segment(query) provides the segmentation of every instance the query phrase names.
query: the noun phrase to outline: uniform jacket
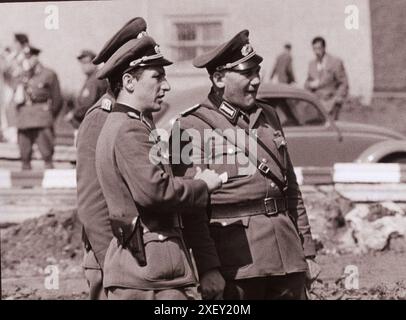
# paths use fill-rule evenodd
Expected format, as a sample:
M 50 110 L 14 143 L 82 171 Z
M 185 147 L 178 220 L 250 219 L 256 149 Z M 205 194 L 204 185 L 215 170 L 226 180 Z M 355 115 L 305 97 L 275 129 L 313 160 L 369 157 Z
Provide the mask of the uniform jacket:
M 309 65 L 308 74 L 305 84 L 306 89 L 313 92 L 322 100 L 327 112 L 330 112 L 336 103 L 342 104 L 348 93 L 348 80 L 342 60 L 326 53 L 322 63 L 322 69 L 318 70 L 316 60 L 311 61 Z M 319 80 L 318 88 L 314 89 L 310 89 L 309 82 L 314 80 Z
M 278 82 L 281 83 L 287 83 L 289 84 L 295 81 L 292 64 L 292 59 L 291 55 L 285 52 L 284 52 L 277 57 L 271 76 L 271 79 L 276 76 L 277 76 Z
M 82 123 L 79 128 L 77 139 L 77 161 L 76 165 L 77 181 L 77 192 L 78 214 L 80 220 L 84 228 L 92 249 L 99 264 L 99 268 L 103 266 L 105 255 L 108 247 L 113 236 L 110 224 L 107 205 L 97 178 L 95 162 L 95 156 L 97 140 L 102 128 L 113 105 L 114 98 L 110 94 L 105 94 L 93 107 L 89 109 Z M 84 267 L 95 267 L 93 266 L 87 266 L 85 261 Z
M 38 64 L 35 68 L 32 75 L 20 79 L 24 86 L 25 98 L 23 103 L 16 105 L 16 125 L 18 129 L 43 128 L 52 126 L 55 118 L 61 109 L 63 101 L 62 98 L 58 79 L 55 72 Z
M 96 76 L 96 72 L 92 73 L 86 80 L 78 95 L 74 112 L 74 119 L 73 124 L 76 128 L 81 123 L 85 115 L 89 108 L 93 106 L 107 90 L 108 84 L 106 80 L 99 80 Z
M 145 289 L 159 289 L 183 286 L 194 283 L 195 281 L 188 254 L 183 242 L 183 238 L 176 225 L 175 221 L 181 208 L 188 208 L 191 215 L 194 207 L 206 207 L 208 202 L 208 192 L 206 184 L 200 180 L 174 178 L 169 166 L 151 161 L 160 157 L 159 139 L 153 131 L 154 125 L 151 119 L 146 117 L 133 108 L 117 103 L 108 116 L 99 137 L 96 149 L 96 168 L 99 181 L 108 206 L 110 219 L 118 220 L 130 224 L 136 216 L 140 217 L 145 229 L 144 238 L 147 262 L 147 266 L 140 267 L 129 251 L 120 246 L 116 238 L 111 241 L 105 260 L 104 269 L 105 274 L 104 281 L 104 287 L 118 286 Z
M 211 205 L 207 215 L 212 215 L 215 207 L 219 205 L 230 207 L 230 217 L 217 218 L 212 216 L 210 223 L 211 234 L 216 244 L 217 252 L 220 258 L 222 272 L 226 279 L 239 279 L 306 271 L 307 267 L 305 256 L 315 256 L 315 249 L 306 212 L 291 161 L 284 146 L 277 147 L 281 140 L 282 129 L 276 113 L 272 107 L 258 102 L 255 111 L 249 115 L 249 129 L 256 129 L 257 135 L 273 152 L 282 163 L 285 151 L 287 156 L 286 163 L 288 189 L 286 193 L 288 198 L 288 214 L 280 214 L 272 216 L 268 216 L 259 212 L 255 215 L 240 217 L 233 217 L 233 211 L 250 201 L 261 200 L 269 197 L 278 198 L 283 196 L 276 184 L 257 170 L 256 165 L 249 161 L 242 149 L 224 139 L 214 139 L 209 148 L 209 157 L 213 163 L 202 165 L 214 170 L 220 174 L 227 171 L 229 181 L 211 195 Z M 194 115 L 197 111 L 201 112 L 215 123 L 215 127 L 221 130 L 239 127 L 240 120 L 236 123 L 231 122 L 227 117 L 217 111 L 221 102 L 211 94 L 212 98 L 188 112 L 177 120 L 181 131 L 192 128 L 202 135 L 204 131 L 212 128 Z M 192 164 L 174 164 L 175 174 L 182 176 L 193 176 L 196 168 L 196 161 L 195 150 L 200 150 L 200 162 L 206 156 L 201 141 L 190 138 L 191 142 L 194 148 L 192 152 Z M 280 169 L 268 154 L 258 147 L 258 159 L 266 163 L 277 177 L 283 179 L 282 173 Z M 191 235 L 186 240 L 191 243 L 192 248 L 197 240 Z M 212 161 L 222 157 L 228 161 Z M 172 162 L 176 162 L 172 150 Z

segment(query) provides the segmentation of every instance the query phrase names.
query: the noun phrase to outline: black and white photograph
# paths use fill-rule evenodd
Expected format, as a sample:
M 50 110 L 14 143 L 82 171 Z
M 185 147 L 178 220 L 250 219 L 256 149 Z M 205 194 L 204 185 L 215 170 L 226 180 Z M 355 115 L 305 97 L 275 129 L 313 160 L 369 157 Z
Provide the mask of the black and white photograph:
M 1 300 L 160 300 L 149 316 L 207 316 L 232 314 L 238 318 L 254 314 L 254 300 L 406 300 L 406 20 L 406 0 L 103 0 L 99 1 L 70 1 L 0 2 L 0 198 Z M 188 306 L 172 307 L 164 301 L 198 300 L 202 310 Z

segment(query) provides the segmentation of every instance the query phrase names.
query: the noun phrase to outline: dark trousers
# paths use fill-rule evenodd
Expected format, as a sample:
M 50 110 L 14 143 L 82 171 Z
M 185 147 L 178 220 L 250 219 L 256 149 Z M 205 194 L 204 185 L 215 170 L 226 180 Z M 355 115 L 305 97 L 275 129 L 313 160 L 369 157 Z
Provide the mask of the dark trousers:
M 342 105 L 343 104 L 339 104 L 337 102 L 329 112 L 329 114 L 334 120 L 338 120 L 340 111 L 341 111 Z
M 34 143 L 37 144 L 43 160 L 45 161 L 45 167 L 48 169 L 53 168 L 52 161 L 54 150 L 54 134 L 52 128 L 48 127 L 49 128 L 43 128 L 21 129 L 18 130 L 18 142 L 23 168 L 24 169 L 31 169 L 32 148 Z
M 305 279 L 306 274 L 303 272 L 298 273 L 293 273 L 285 275 L 236 280 L 227 281 L 224 293 L 224 300 L 306 300 L 305 289 Z

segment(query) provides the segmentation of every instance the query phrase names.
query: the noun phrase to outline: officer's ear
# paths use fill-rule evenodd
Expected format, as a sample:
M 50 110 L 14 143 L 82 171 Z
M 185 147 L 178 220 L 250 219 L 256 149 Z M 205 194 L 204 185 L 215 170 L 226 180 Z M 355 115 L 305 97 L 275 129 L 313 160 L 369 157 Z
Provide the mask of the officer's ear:
M 215 86 L 221 89 L 223 89 L 225 87 L 224 78 L 224 74 L 223 72 L 215 71 L 212 75 L 212 81 Z
M 124 73 L 122 77 L 123 85 L 123 89 L 124 87 L 127 91 L 132 92 L 134 91 L 134 83 L 132 82 L 136 81 L 132 75 L 128 73 Z

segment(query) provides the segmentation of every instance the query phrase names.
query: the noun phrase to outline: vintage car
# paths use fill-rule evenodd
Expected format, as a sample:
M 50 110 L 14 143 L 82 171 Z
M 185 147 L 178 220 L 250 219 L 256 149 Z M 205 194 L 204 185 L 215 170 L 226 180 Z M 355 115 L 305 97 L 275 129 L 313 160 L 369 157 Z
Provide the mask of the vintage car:
M 258 98 L 268 101 L 269 105 L 275 108 L 279 116 L 288 142 L 288 147 L 294 166 L 330 166 L 335 163 L 352 162 L 375 163 L 379 162 L 390 163 L 406 163 L 406 136 L 388 129 L 376 126 L 343 121 L 334 121 L 324 110 L 318 98 L 311 93 L 293 86 L 265 83 L 260 86 Z M 193 89 L 173 93 L 169 92 L 166 101 L 162 109 L 155 117 L 158 127 L 169 129 L 180 112 L 204 100 L 209 92 L 209 87 L 198 87 Z

